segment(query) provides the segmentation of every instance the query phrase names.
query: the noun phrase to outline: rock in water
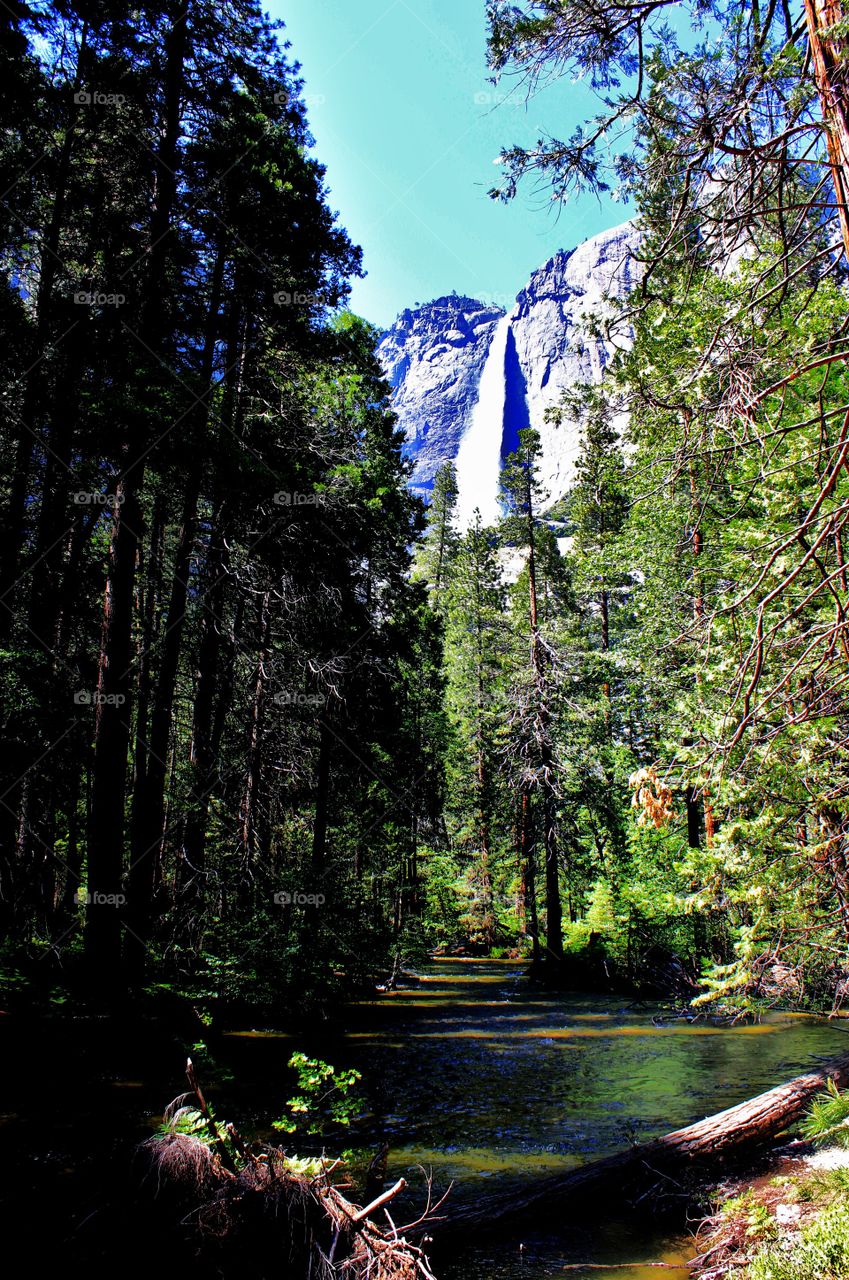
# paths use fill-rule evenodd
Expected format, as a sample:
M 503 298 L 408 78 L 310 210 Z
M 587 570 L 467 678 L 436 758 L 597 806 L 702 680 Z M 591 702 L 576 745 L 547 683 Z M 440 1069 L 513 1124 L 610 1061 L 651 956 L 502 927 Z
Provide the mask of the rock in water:
M 579 443 L 576 425 L 545 422 L 545 410 L 560 403 L 564 391 L 581 383 L 598 383 L 613 353 L 610 344 L 592 333 L 586 318 L 603 313 L 605 298 L 624 298 L 639 280 L 641 267 L 635 258 L 640 236 L 631 223 L 597 235 L 571 251 L 560 251 L 533 274 L 501 327 L 502 309 L 456 294 L 403 312 L 379 343 L 379 354 L 392 389 L 394 406 L 406 438 L 405 452 L 413 461 L 412 487 L 426 496 L 440 467 L 447 461 L 468 462 L 470 454 L 486 460 L 481 470 L 464 464 L 458 471 L 460 524 L 467 526 L 476 503 L 489 519 L 496 505 L 494 456 L 503 458 L 515 448 L 519 429 L 533 425 L 542 438 L 542 479 L 553 503 L 563 496 L 572 482 Z M 492 385 L 499 376 L 503 381 L 503 396 Z

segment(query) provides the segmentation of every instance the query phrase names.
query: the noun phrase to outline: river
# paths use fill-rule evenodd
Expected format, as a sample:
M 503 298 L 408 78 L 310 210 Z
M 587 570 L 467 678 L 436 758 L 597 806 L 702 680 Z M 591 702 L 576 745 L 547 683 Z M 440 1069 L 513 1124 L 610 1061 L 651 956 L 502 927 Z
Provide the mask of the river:
M 799 1073 L 819 1055 L 830 1056 L 849 1048 L 841 1025 L 801 1015 L 768 1014 L 761 1023 L 725 1026 L 679 1021 L 656 1026 L 657 1007 L 614 996 L 549 994 L 530 986 L 516 961 L 445 958 L 427 964 L 408 987 L 349 1007 L 345 1031 L 330 1050 L 323 1034 L 312 1047 L 363 1070 L 370 1084 L 377 1114 L 376 1130 L 390 1143 L 389 1178 L 403 1176 L 420 1189 L 423 1168 L 432 1169 L 436 1188 L 455 1182 L 452 1197 L 460 1200 L 586 1162 L 719 1111 Z M 556 1237 L 531 1233 L 510 1245 L 465 1252 L 445 1280 L 529 1280 L 554 1275 L 643 1280 L 663 1274 L 686 1276 L 691 1244 L 659 1235 L 646 1216 L 640 1223 L 609 1221 Z M 263 1078 L 289 1051 L 288 1038 L 238 1033 L 228 1038 L 238 1060 L 237 1077 L 246 1086 L 258 1070 Z M 680 1265 L 681 1271 L 620 1264 L 660 1262 Z M 578 1263 L 594 1264 L 591 1270 L 574 1269 Z
M 319 1020 L 295 1035 L 274 1028 L 241 1026 L 210 1037 L 217 1071 L 191 1046 L 193 1031 L 177 1032 L 173 1024 L 127 1010 L 125 1019 L 58 1014 L 44 1021 L 23 1011 L 0 1019 L 0 1202 L 12 1230 L 45 1244 L 43 1208 L 49 1204 L 59 1260 L 80 1257 L 111 1264 L 122 1257 L 122 1221 L 108 1208 L 110 1191 L 125 1185 L 135 1143 L 150 1132 L 167 1100 L 185 1088 L 181 1071 L 189 1048 L 219 1116 L 279 1141 L 268 1125 L 292 1094 L 287 1062 L 295 1048 L 362 1071 L 374 1112 L 348 1140 L 366 1161 L 384 1136 L 390 1147 L 388 1176 L 408 1178 L 412 1206 L 422 1201 L 422 1167 L 432 1170 L 437 1189 L 455 1181 L 451 1199 L 462 1201 L 580 1164 L 721 1110 L 795 1075 L 817 1059 L 849 1049 L 843 1025 L 805 1016 L 772 1014 L 756 1025 L 653 1024 L 658 1008 L 614 996 L 549 993 L 532 986 L 516 961 L 443 958 L 431 961 L 400 990 L 347 1006 L 341 1022 Z M 596 1280 L 645 1280 L 662 1275 L 686 1277 L 690 1244 L 661 1235 L 647 1212 L 635 1221 L 615 1222 L 607 1212 L 584 1226 L 567 1221 L 562 1234 L 531 1233 L 491 1248 L 470 1248 L 439 1269 L 440 1280 L 534 1280 L 581 1275 Z M 658 1261 L 682 1266 L 680 1272 L 647 1266 Z M 397 1221 L 408 1211 L 396 1202 Z

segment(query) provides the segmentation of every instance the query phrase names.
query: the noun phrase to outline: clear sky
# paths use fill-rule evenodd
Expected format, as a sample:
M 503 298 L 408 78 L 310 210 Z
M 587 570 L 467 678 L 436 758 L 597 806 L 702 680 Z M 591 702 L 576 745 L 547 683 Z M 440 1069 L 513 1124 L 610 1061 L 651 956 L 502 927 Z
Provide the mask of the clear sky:
M 354 240 L 363 247 L 367 278 L 354 284 L 352 308 L 381 327 L 390 324 L 400 309 L 455 291 L 507 306 L 531 273 L 556 251 L 625 220 L 633 211 L 626 206 L 586 196 L 556 212 L 545 197 L 527 191 L 507 206 L 486 196 L 499 174 L 493 160 L 509 142 L 533 142 L 543 132 L 566 136 L 593 105 L 583 85 L 564 82 L 544 90 L 527 105 L 520 90 L 506 83 L 496 89 L 487 82 L 485 0 L 267 0 L 269 14 L 284 21 L 292 55 L 300 62 L 317 157 L 326 165 L 332 205 Z

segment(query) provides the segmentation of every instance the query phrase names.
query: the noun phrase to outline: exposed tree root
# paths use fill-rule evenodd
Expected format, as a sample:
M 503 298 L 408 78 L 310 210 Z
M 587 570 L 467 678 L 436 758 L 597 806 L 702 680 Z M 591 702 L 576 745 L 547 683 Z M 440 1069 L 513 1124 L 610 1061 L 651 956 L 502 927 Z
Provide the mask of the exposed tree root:
M 199 1138 L 179 1132 L 147 1140 L 139 1150 L 140 1185 L 150 1191 L 166 1212 L 177 1213 L 195 1231 L 200 1252 L 208 1243 L 247 1240 L 259 1229 L 267 1249 L 270 1237 L 278 1240 L 280 1261 L 287 1263 L 287 1274 L 325 1280 L 434 1280 L 425 1253 L 404 1237 L 404 1228 L 386 1230 L 369 1217 L 383 1208 L 405 1185 L 402 1180 L 365 1209 L 348 1200 L 333 1179 L 334 1166 L 311 1178 L 291 1172 L 282 1151 L 270 1149 L 249 1156 L 235 1173 L 227 1169 L 217 1153 Z M 253 1253 L 257 1240 L 255 1236 L 249 1252 Z
M 351 1184 L 339 1181 L 340 1160 L 302 1174 L 281 1148 L 245 1143 L 231 1125 L 220 1126 L 210 1112 L 189 1060 L 187 1074 L 193 1092 L 176 1099 L 165 1112 L 166 1131 L 146 1140 L 138 1147 L 135 1169 L 138 1188 L 160 1229 L 181 1231 L 189 1240 L 196 1256 L 220 1260 L 222 1255 L 241 1260 L 243 1270 L 265 1274 L 270 1265 L 274 1273 L 307 1280 L 434 1280 L 425 1251 L 403 1234 L 415 1230 L 421 1241 L 428 1219 L 438 1206 L 431 1206 L 429 1184 L 427 1207 L 416 1221 L 396 1228 L 386 1208 L 407 1185 L 402 1179 L 363 1208 L 349 1200 L 342 1191 Z M 199 1108 L 185 1105 L 193 1095 Z M 378 1214 L 385 1219 L 386 1227 L 374 1220 Z

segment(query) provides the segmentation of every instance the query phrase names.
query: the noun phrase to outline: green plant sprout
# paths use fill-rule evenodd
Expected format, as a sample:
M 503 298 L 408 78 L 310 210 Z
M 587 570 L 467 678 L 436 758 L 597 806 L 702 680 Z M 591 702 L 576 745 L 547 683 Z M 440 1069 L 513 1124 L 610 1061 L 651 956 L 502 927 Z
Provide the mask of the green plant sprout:
M 357 1086 L 362 1078 L 361 1073 L 355 1069 L 341 1070 L 319 1059 L 311 1058 L 297 1051 L 290 1059 L 288 1065 L 296 1071 L 298 1092 L 286 1102 L 287 1113 L 273 1123 L 273 1129 L 287 1133 L 320 1134 L 331 1124 L 347 1128 L 362 1109 L 362 1099 Z

